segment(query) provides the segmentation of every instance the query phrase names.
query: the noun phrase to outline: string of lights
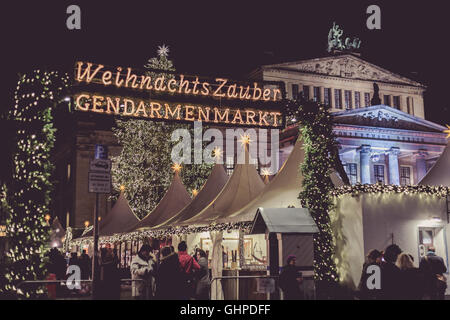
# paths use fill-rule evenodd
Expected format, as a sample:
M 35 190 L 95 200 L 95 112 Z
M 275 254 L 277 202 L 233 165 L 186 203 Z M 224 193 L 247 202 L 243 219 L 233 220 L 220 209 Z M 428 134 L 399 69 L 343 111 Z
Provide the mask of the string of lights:
M 38 69 L 28 74 L 21 75 L 14 96 L 15 104 L 10 113 L 10 119 L 16 123 L 16 143 L 12 155 L 14 169 L 11 182 L 8 186 L 6 198 L 8 205 L 8 214 L 6 231 L 9 249 L 7 252 L 6 283 L 0 290 L 3 293 L 22 298 L 36 298 L 44 294 L 43 288 L 19 288 L 18 283 L 27 280 L 40 280 L 46 277 L 46 256 L 50 230 L 45 218 L 49 211 L 51 187 L 52 189 L 51 177 L 54 166 L 50 160 L 50 153 L 54 145 L 56 130 L 53 126 L 52 110 L 60 93 L 69 83 L 68 76 L 57 72 L 43 72 Z

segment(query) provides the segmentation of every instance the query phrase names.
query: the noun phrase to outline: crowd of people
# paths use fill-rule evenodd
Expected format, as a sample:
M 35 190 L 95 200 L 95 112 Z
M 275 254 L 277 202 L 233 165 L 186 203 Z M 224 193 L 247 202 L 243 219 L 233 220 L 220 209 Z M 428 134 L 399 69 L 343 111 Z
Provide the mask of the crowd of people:
M 132 297 L 139 299 L 188 300 L 192 299 L 201 300 L 208 300 L 210 292 L 210 275 L 207 254 L 202 250 L 198 248 L 193 256 L 188 254 L 186 242 L 182 241 L 178 246 L 178 252 L 171 246 L 162 247 L 155 255 L 153 248 L 147 244 L 142 245 L 138 252 L 131 260 L 130 271 L 132 282 Z M 98 267 L 96 294 L 98 299 L 120 299 L 121 283 L 120 262 L 116 250 L 109 248 L 101 248 Z M 85 251 L 79 256 L 73 251 L 69 259 L 65 258 L 58 249 L 54 248 L 49 252 L 49 280 L 63 280 L 67 278 L 67 268 L 71 265 L 79 266 L 82 280 L 90 280 L 92 272 L 92 261 Z M 56 287 L 52 284 L 49 288 L 53 296 L 57 296 Z M 81 291 L 85 293 L 87 284 L 83 283 Z
M 130 269 L 133 282 L 133 296 L 139 299 L 153 298 L 167 300 L 190 299 L 205 300 L 209 299 L 210 285 L 210 275 L 208 265 L 208 261 L 206 253 L 200 249 L 196 249 L 194 256 L 188 255 L 186 242 L 183 241 L 178 244 L 178 254 L 172 246 L 163 247 L 160 252 L 159 263 L 157 257 L 151 253 L 151 247 L 147 245 L 143 245 L 136 256 L 132 260 Z
M 434 300 L 444 300 L 447 286 L 447 280 L 444 275 L 447 270 L 443 259 L 436 254 L 434 247 L 429 247 L 427 253 L 419 262 L 418 266 L 415 266 L 415 262 L 413 256 L 402 251 L 398 245 L 392 244 L 386 248 L 384 252 L 375 249 L 370 251 L 367 256 L 367 260 L 364 264 L 358 290 L 358 298 L 366 300 L 419 300 L 423 299 Z M 375 270 L 379 266 L 380 274 L 380 282 L 378 286 L 376 283 Z

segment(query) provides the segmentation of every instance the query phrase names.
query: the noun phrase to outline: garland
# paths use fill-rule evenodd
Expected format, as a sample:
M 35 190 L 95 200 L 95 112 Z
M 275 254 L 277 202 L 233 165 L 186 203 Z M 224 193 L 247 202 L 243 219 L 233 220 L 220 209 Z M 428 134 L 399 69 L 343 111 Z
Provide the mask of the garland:
M 287 109 L 288 121 L 294 122 L 298 120 L 300 133 L 305 151 L 305 158 L 300 167 L 303 176 L 302 187 L 299 197 L 303 207 L 309 208 L 311 214 L 319 230 L 314 236 L 314 259 L 315 279 L 326 284 L 334 284 L 339 280 L 337 269 L 334 259 L 335 246 L 329 213 L 333 206 L 331 194 L 334 187 L 330 175 L 335 164 L 335 158 L 331 156 L 336 152 L 336 142 L 334 134 L 332 117 L 327 106 L 311 101 L 296 100 L 288 102 Z
M 432 196 L 445 197 L 450 196 L 450 188 L 445 186 L 414 185 L 415 186 L 407 185 L 403 186 L 399 185 L 386 185 L 379 183 L 375 184 L 358 184 L 350 186 L 342 186 L 334 189 L 331 194 L 336 197 L 340 197 L 344 195 L 350 195 L 354 197 L 358 196 L 363 193 L 370 193 L 374 194 L 381 193 L 383 194 L 387 193 L 389 194 L 393 193 L 412 194 L 424 194 Z
M 224 231 L 241 230 L 245 232 L 249 232 L 252 225 L 252 221 L 242 222 L 213 224 L 206 226 L 186 226 L 172 227 L 165 229 L 160 229 L 131 232 L 132 233 L 117 234 L 112 236 L 100 237 L 99 243 L 112 243 L 130 241 L 141 240 L 149 238 L 154 238 L 161 239 L 169 237 L 173 235 L 207 232 L 212 231 Z M 93 241 L 92 237 L 87 238 L 81 238 L 72 240 L 72 245 L 76 245 L 91 244 Z

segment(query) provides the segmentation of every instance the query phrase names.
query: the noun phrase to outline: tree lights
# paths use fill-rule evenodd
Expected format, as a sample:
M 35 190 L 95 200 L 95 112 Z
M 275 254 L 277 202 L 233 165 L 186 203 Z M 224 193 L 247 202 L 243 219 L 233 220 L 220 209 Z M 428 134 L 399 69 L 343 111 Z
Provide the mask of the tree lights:
M 164 122 L 150 122 L 145 119 L 116 120 L 117 127 L 113 131 L 122 147 L 121 155 L 112 158 L 112 165 L 113 185 L 117 191 L 122 184 L 125 188 L 125 195 L 133 212 L 140 218 L 144 217 L 155 208 L 164 195 L 171 181 L 173 175 L 170 169 L 172 165 L 171 153 L 176 141 L 171 141 L 172 131 L 179 128 L 187 127 L 188 125 Z M 206 180 L 212 168 L 211 164 L 201 163 L 203 164 L 183 164 L 183 169 L 179 172 L 183 182 L 187 188 L 199 190 Z M 174 71 L 173 63 L 165 55 L 161 55 L 150 59 L 145 67 L 152 70 L 148 72 L 148 76 L 157 77 L 165 71 Z M 153 70 L 162 70 L 155 74 Z
M 52 185 L 50 181 L 53 167 L 49 157 L 54 144 L 56 130 L 53 125 L 52 109 L 55 103 L 55 99 L 62 89 L 68 86 L 68 76 L 57 72 L 44 72 L 37 70 L 20 77 L 14 96 L 15 104 L 10 114 L 10 119 L 16 122 L 16 136 L 17 142 L 12 154 L 14 166 L 12 175 L 13 179 L 8 189 L 5 200 L 8 206 L 7 233 L 9 248 L 7 255 L 6 285 L 0 288 L 1 292 L 24 298 L 36 298 L 44 293 L 42 288 L 18 287 L 19 283 L 26 280 L 37 280 L 45 278 L 45 261 L 46 247 L 49 237 L 49 228 L 45 218 L 49 211 L 50 195 Z

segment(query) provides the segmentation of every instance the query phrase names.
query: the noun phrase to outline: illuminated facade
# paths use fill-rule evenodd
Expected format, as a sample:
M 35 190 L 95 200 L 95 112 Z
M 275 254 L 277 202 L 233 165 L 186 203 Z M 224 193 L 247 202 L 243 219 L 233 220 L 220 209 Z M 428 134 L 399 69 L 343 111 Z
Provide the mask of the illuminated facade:
M 295 98 L 299 95 L 330 105 L 335 119 L 334 131 L 340 145 L 339 155 L 351 183 L 374 183 L 378 181 L 387 184 L 417 184 L 439 157 L 446 145 L 445 127 L 425 120 L 423 93 L 426 89 L 424 85 L 374 65 L 354 55 L 346 54 L 314 59 L 263 66 L 252 73 L 252 77 L 270 81 L 283 81 L 286 87 L 288 98 Z M 280 150 L 280 163 L 283 163 L 289 154 L 298 135 L 298 127 L 292 123 L 281 133 Z M 378 103 L 374 103 L 374 95 L 377 91 Z

